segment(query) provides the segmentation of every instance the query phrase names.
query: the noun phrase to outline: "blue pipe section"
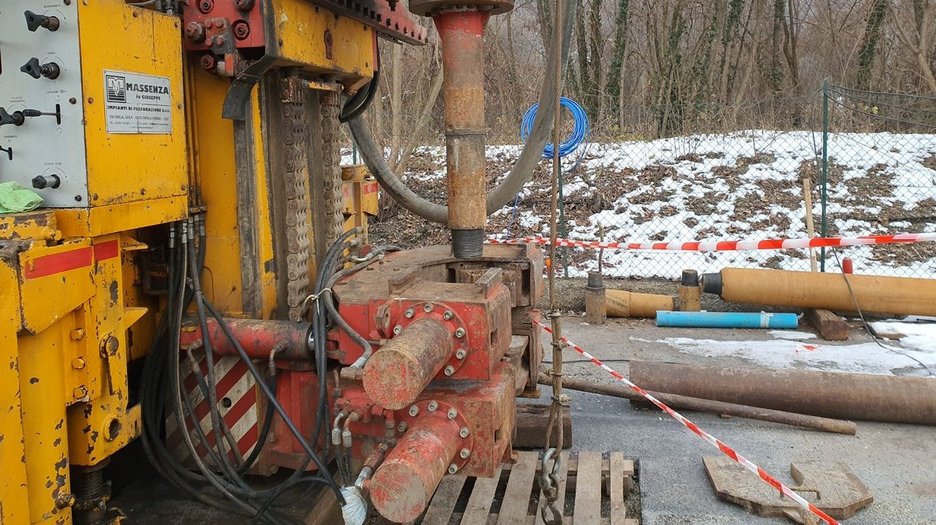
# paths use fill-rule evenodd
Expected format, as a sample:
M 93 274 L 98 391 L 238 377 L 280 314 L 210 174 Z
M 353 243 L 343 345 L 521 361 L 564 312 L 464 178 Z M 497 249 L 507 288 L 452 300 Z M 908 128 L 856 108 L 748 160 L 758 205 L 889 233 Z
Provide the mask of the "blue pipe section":
M 798 317 L 796 313 L 714 312 L 657 311 L 655 324 L 659 327 L 687 327 L 710 328 L 750 328 L 793 329 L 798 328 Z
M 561 106 L 569 110 L 574 119 L 574 127 L 571 135 L 559 145 L 559 156 L 564 157 L 574 152 L 584 141 L 590 131 L 590 124 L 585 109 L 573 100 L 566 97 L 561 97 Z M 539 104 L 535 104 L 526 111 L 521 123 L 521 139 L 524 143 L 531 132 Z M 542 156 L 545 160 L 553 158 L 554 150 L 552 142 L 547 142 L 544 148 Z

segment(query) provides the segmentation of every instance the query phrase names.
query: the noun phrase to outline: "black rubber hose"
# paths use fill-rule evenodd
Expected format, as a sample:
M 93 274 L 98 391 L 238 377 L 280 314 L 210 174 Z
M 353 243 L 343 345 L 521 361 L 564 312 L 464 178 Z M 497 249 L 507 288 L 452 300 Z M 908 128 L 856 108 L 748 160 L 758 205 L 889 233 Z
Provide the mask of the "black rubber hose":
M 561 86 L 561 79 L 546 74 L 540 93 L 539 108 L 530 134 L 517 161 L 506 178 L 488 194 L 486 207 L 488 215 L 500 209 L 512 200 L 532 177 L 532 170 L 541 158 L 543 149 L 550 135 L 555 113 L 554 101 Z M 347 122 L 365 164 L 386 192 L 406 209 L 425 219 L 447 225 L 448 217 L 448 206 L 434 203 L 415 193 L 405 185 L 397 174 L 393 173 L 383 156 L 383 150 L 378 145 L 363 119 L 359 116 Z M 549 52 L 545 64 L 555 63 L 555 53 L 560 53 L 564 72 L 566 67 L 578 1 L 566 1 L 563 15 L 564 27 L 554 27 L 551 42 L 557 42 L 561 31 L 562 50 L 553 45 Z

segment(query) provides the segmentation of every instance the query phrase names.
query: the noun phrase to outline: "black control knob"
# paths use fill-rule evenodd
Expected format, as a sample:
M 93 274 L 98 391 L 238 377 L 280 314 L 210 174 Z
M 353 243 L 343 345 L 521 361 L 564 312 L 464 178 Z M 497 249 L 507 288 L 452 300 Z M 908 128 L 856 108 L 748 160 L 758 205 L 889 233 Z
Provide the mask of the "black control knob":
M 44 189 L 49 188 L 53 189 L 59 187 L 61 182 L 59 176 L 55 175 L 51 175 L 47 176 L 40 175 L 33 178 L 32 183 L 33 188 L 38 189 Z
M 20 111 L 16 111 L 12 114 L 8 113 L 3 107 L 0 107 L 0 126 L 5 125 L 12 124 L 17 126 L 21 126 L 25 121 L 25 115 Z
M 58 78 L 61 72 L 59 65 L 53 62 L 49 62 L 41 65 L 38 58 L 33 57 L 24 65 L 19 69 L 23 72 L 37 79 L 44 77 L 50 79 L 54 79 Z
M 60 28 L 60 22 L 58 18 L 54 16 L 39 15 L 30 11 L 25 11 L 25 15 L 28 31 L 35 32 L 38 28 L 42 27 L 54 32 Z

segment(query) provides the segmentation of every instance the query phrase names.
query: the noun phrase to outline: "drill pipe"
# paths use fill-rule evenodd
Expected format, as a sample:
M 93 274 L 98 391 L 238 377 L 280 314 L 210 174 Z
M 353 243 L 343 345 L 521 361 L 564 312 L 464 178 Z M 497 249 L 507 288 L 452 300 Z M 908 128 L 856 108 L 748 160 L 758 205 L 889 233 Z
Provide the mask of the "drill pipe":
M 852 422 L 737 404 L 659 392 L 648 392 L 655 398 L 674 409 L 682 409 L 779 423 L 833 433 L 855 435 L 858 427 Z M 621 398 L 637 402 L 647 402 L 643 396 L 627 388 L 615 385 L 606 385 L 588 381 L 563 378 L 563 388 L 595 394 Z M 539 384 L 550 385 L 552 380 L 541 374 L 538 380 Z
M 674 310 L 674 298 L 666 295 L 637 293 L 620 290 L 606 289 L 605 293 L 607 317 L 646 317 L 653 318 L 658 310 L 664 310 L 669 311 Z
M 387 456 L 370 481 L 369 488 L 372 503 L 381 516 L 398 523 L 409 523 L 419 517 L 425 509 L 455 456 L 459 442 L 459 426 L 457 422 L 441 417 L 419 417 Z
M 485 132 L 484 57 L 483 34 L 489 15 L 487 11 L 472 10 L 468 11 L 442 11 L 433 17 L 441 42 L 444 75 L 443 84 L 448 203 L 448 223 L 452 233 L 452 247 L 454 256 L 460 258 L 481 257 L 486 223 L 486 181 Z
M 872 312 L 884 314 L 936 316 L 936 280 L 929 279 L 855 275 L 847 276 L 848 282 L 840 273 L 827 273 L 758 269 L 725 268 L 719 273 L 703 275 L 703 292 L 717 294 L 723 299 L 730 302 L 787 307 L 817 308 L 843 312 L 856 312 L 856 303 L 863 312 Z
M 430 318 L 423 318 L 415 321 L 374 353 L 364 366 L 363 386 L 367 394 L 382 407 L 392 409 L 400 409 L 410 404 L 420 394 L 433 378 L 442 368 L 452 354 L 452 336 L 440 321 Z
M 630 379 L 644 388 L 669 392 L 677 394 L 832 418 L 930 425 L 936 426 L 936 380 L 931 378 L 796 370 L 782 370 L 734 369 L 711 366 L 648 362 L 630 362 Z

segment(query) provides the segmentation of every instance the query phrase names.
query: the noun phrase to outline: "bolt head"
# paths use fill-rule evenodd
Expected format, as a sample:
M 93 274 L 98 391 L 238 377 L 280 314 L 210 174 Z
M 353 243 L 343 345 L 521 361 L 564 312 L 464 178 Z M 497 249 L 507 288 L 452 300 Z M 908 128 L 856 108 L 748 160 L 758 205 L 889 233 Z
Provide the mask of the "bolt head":
M 81 370 L 82 369 L 86 366 L 86 360 L 80 357 L 76 358 L 72 359 L 71 364 L 72 368 L 77 370 Z
M 470 450 L 466 448 L 462 448 L 459 454 L 459 456 L 463 459 L 467 459 L 470 455 Z
M 430 303 L 425 303 L 423 307 L 424 312 L 428 313 L 432 311 L 433 309 L 433 305 Z
M 73 397 L 76 399 L 81 399 L 85 398 L 88 394 L 88 389 L 84 386 L 79 386 L 73 390 Z
M 446 320 L 450 320 L 454 317 L 454 313 L 450 310 L 448 310 L 444 312 L 443 317 Z
M 450 464 L 450 465 L 448 468 L 448 473 L 451 474 L 456 474 L 458 471 L 458 466 L 454 464 Z
M 448 410 L 447 416 L 449 420 L 454 420 L 457 416 L 457 411 L 453 408 Z
M 449 365 L 445 367 L 444 372 L 445 376 L 450 376 L 454 374 L 455 370 L 453 366 Z
M 467 438 L 470 434 L 468 427 L 461 427 L 459 434 L 461 438 Z
M 430 412 L 435 412 L 433 411 L 437 410 L 438 406 L 437 402 L 433 400 L 434 401 L 430 401 L 427 407 Z
M 464 349 L 460 349 L 458 350 L 457 350 L 455 355 L 457 359 L 461 360 L 465 358 L 466 356 L 466 352 Z
M 397 427 L 397 431 L 400 433 L 404 433 L 407 430 L 408 426 L 405 422 L 401 422 Z
M 464 328 L 459 327 L 461 328 L 456 329 L 455 334 L 456 338 L 461 338 L 465 336 L 465 332 Z
M 393 330 L 394 335 L 399 335 L 402 331 L 402 327 L 399 325 L 398 325 L 394 327 Z
M 405 312 L 405 316 L 406 318 L 411 319 L 414 315 L 414 311 L 412 308 L 408 308 Z
M 417 416 L 419 413 L 419 409 L 416 405 L 412 405 L 409 409 L 409 415 L 413 417 Z

